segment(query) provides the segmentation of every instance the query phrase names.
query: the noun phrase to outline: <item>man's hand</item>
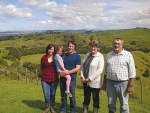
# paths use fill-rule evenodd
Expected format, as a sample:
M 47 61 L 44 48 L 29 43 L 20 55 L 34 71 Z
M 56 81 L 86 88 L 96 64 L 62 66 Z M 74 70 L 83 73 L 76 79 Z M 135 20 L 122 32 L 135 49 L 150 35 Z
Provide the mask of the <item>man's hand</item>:
M 133 91 L 133 86 L 128 86 L 127 91 L 128 93 L 129 91 L 129 93 Z
M 63 77 L 67 75 L 69 75 L 69 71 L 67 70 L 60 72 L 60 76 Z
M 130 78 L 129 80 L 128 89 L 127 87 L 127 92 L 132 92 L 133 90 L 133 86 L 134 78 Z

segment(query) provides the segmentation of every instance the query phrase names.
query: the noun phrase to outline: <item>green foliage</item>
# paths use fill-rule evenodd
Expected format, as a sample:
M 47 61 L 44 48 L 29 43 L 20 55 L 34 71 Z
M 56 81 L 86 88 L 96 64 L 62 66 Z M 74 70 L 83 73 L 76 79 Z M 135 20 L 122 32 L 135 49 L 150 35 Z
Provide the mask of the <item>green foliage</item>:
M 133 41 L 129 43 L 131 44 L 129 45 L 136 45 L 137 41 Z
M 15 60 L 11 65 L 12 67 L 16 67 L 20 66 L 20 61 L 19 60 Z
M 8 56 L 4 56 L 3 58 L 10 59 L 11 60 L 16 59 L 20 60 L 21 54 L 20 49 L 18 48 L 10 47 L 6 47 L 6 50 L 9 50 Z
M 23 68 L 24 66 L 26 68 L 32 72 L 36 73 L 36 70 L 37 68 L 38 76 L 41 77 L 42 73 L 40 69 L 40 65 L 35 63 L 28 62 L 24 62 L 23 64 Z
M 150 70 L 146 69 L 145 73 L 142 74 L 143 77 L 149 77 L 150 76 L 149 71 Z
M 6 62 L 3 58 L 1 58 L 0 56 L 0 65 L 7 66 L 8 66 L 7 60 Z
M 9 77 L 9 79 L 14 80 L 18 79 L 17 78 L 17 76 L 15 72 L 13 71 L 11 71 Z
M 7 47 L 6 46 L 6 50 L 9 50 L 9 52 L 7 56 L 3 56 L 3 58 L 11 60 L 17 59 L 20 60 L 21 58 L 19 57 L 24 56 L 36 54 L 40 54 L 45 53 L 44 49 L 45 51 L 45 47 L 33 48 L 27 48 L 24 46 L 21 48 Z
M 139 80 L 140 80 L 140 76 L 139 78 L 138 76 L 134 79 Z
M 11 35 L 7 35 L 9 36 L 0 36 L 0 41 L 13 40 L 15 38 Z

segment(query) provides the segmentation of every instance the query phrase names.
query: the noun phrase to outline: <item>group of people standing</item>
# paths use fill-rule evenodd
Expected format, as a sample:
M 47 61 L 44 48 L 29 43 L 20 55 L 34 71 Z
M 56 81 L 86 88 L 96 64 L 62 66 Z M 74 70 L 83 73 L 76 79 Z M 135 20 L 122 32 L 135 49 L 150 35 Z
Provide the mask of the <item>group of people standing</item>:
M 115 38 L 112 43 L 113 47 L 113 51 L 107 54 L 106 58 L 106 62 L 105 69 L 103 85 L 102 84 L 102 74 L 104 66 L 104 59 L 103 55 L 99 51 L 100 47 L 100 43 L 98 41 L 94 40 L 89 43 L 90 52 L 86 54 L 81 64 L 81 59 L 80 55 L 75 52 L 76 45 L 75 41 L 68 41 L 68 50 L 65 54 L 63 46 L 58 46 L 55 48 L 54 44 L 49 44 L 46 49 L 46 55 L 42 56 L 41 61 L 41 71 L 43 72 L 41 82 L 45 99 L 46 107 L 45 111 L 42 113 L 49 113 L 47 112 L 55 113 L 54 107 L 56 90 L 59 82 L 60 86 L 61 96 L 61 100 L 62 104 L 60 113 L 65 113 L 67 106 L 67 94 L 70 99 L 70 105 L 71 113 L 76 113 L 76 100 L 75 96 L 76 78 L 77 73 L 80 69 L 80 74 L 83 85 L 84 93 L 83 109 L 83 113 L 88 113 L 88 107 L 90 103 L 91 93 L 93 96 L 93 113 L 98 113 L 98 109 L 100 108 L 99 101 L 99 95 L 100 89 L 107 90 L 108 101 L 108 105 L 109 113 L 115 113 L 116 109 L 116 101 L 118 96 L 120 103 L 120 113 L 129 113 L 129 106 L 128 104 L 129 92 L 133 91 L 133 85 L 134 79 L 136 75 L 135 66 L 133 57 L 131 53 L 123 49 L 123 40 L 120 38 Z M 60 82 L 58 79 L 60 75 Z

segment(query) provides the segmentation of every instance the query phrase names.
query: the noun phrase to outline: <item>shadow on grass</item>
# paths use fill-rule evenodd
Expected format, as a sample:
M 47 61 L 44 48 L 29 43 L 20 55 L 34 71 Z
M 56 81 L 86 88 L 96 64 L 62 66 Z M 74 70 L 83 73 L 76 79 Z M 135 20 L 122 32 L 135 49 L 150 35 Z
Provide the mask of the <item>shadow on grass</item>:
M 39 110 L 44 111 L 45 107 L 45 102 L 40 100 L 22 100 L 21 102 L 25 104 L 29 107 L 30 107 L 37 109 L 41 109 Z M 55 102 L 55 109 L 56 113 L 60 113 L 61 109 L 61 105 L 63 104 Z M 79 108 L 79 106 L 76 106 L 76 113 L 82 113 L 83 112 L 82 103 Z M 67 104 L 67 111 L 66 109 L 67 112 L 65 113 L 70 113 L 70 106 L 71 105 Z M 93 112 L 88 112 L 91 113 Z

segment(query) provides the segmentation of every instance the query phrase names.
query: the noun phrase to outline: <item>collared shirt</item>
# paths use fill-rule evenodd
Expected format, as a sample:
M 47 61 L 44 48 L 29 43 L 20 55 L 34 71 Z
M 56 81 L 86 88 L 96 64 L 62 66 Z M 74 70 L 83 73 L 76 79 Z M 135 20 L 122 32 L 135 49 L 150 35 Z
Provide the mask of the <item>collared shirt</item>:
M 136 74 L 135 66 L 133 57 L 131 53 L 123 49 L 122 52 L 117 55 L 114 52 L 114 51 L 109 52 L 106 57 L 106 64 L 105 71 L 105 75 L 107 75 L 107 77 L 106 78 L 110 80 L 117 81 L 121 81 L 128 80 L 130 78 L 135 78 Z
M 48 62 L 48 59 L 46 55 L 44 55 L 41 59 L 41 71 L 43 72 L 41 80 L 44 81 L 49 82 L 53 82 L 58 79 L 58 72 L 57 74 L 56 66 L 54 61 L 52 62 Z

